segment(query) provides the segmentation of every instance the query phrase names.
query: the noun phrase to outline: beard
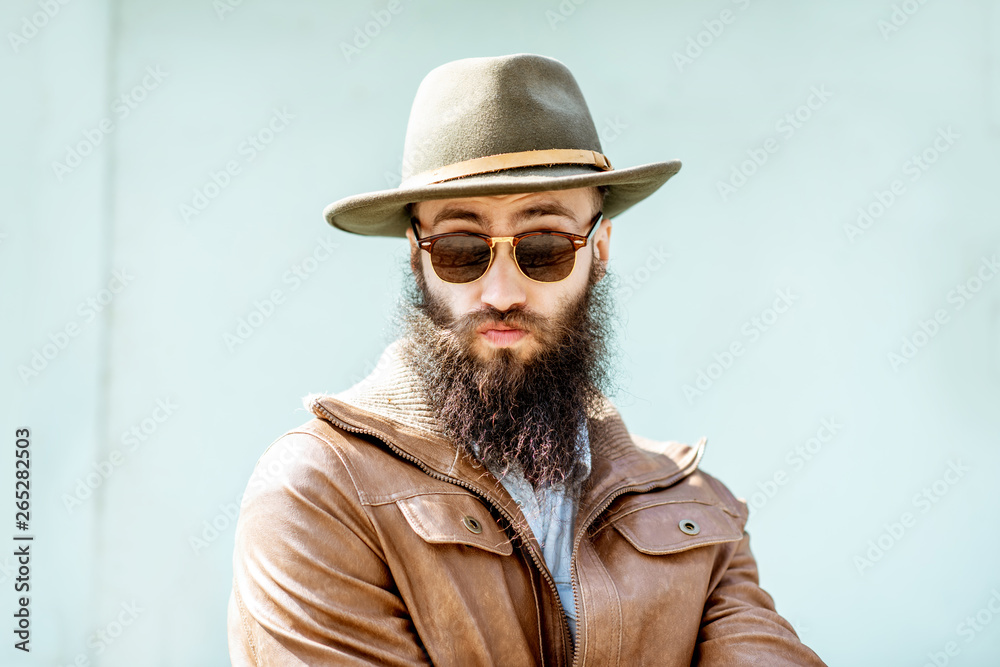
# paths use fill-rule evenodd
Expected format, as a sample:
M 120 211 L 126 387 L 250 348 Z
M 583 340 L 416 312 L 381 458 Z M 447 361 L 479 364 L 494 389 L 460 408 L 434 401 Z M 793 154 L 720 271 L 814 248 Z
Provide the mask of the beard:
M 574 300 L 566 303 L 557 315 L 547 318 L 518 305 L 502 312 L 490 305 L 454 318 L 445 303 L 429 291 L 421 269 L 419 253 L 411 255 L 410 280 L 405 280 L 397 328 L 404 341 L 400 354 L 421 379 L 430 404 L 448 436 L 501 479 L 511 471 L 519 471 L 535 489 L 561 485 L 567 493 L 577 494 L 590 469 L 585 463 L 590 441 L 580 439 L 589 409 L 601 400 L 610 383 L 609 345 L 612 338 L 612 280 L 602 280 L 606 266 L 594 255 L 585 291 Z M 476 328 L 491 321 L 528 331 L 534 339 L 531 356 L 517 353 L 508 347 L 490 348 L 478 355 L 473 348 L 480 343 Z

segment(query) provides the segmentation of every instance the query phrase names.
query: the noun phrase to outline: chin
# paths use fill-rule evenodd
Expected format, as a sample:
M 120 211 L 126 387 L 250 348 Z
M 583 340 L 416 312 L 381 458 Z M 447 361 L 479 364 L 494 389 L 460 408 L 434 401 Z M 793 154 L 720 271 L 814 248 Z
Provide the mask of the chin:
M 474 348 L 476 356 L 485 363 L 505 358 L 525 363 L 532 360 L 537 355 L 537 343 L 526 338 L 509 345 L 497 346 L 483 339 L 482 338 Z

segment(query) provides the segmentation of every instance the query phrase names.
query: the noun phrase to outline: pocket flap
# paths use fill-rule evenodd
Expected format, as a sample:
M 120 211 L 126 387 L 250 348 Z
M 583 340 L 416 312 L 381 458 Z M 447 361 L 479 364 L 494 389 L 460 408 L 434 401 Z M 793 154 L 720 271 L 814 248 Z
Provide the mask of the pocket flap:
M 640 552 L 653 555 L 671 554 L 699 546 L 741 540 L 744 532 L 734 517 L 716 505 L 694 502 L 678 502 L 674 501 L 644 506 L 615 518 L 612 523 L 615 529 Z
M 478 548 L 501 555 L 512 555 L 513 548 L 510 540 L 484 505 L 475 497 L 465 494 L 426 494 L 398 500 L 396 504 L 414 531 L 429 543 L 442 544 L 461 544 Z

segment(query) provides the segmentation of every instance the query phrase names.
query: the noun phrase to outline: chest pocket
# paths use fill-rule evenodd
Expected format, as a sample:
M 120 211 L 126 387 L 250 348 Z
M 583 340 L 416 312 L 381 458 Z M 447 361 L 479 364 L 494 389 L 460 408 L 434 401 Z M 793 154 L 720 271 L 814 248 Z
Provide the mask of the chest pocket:
M 513 548 L 509 538 L 500 528 L 491 514 L 479 500 L 469 494 L 426 494 L 398 500 L 396 504 L 413 530 L 429 544 L 459 544 L 474 547 L 500 555 L 512 555 Z
M 735 517 L 717 505 L 690 501 L 663 501 L 625 506 L 611 516 L 600 530 L 613 529 L 619 533 L 640 552 L 652 555 L 670 554 L 701 546 L 740 540 L 743 536 L 743 530 Z

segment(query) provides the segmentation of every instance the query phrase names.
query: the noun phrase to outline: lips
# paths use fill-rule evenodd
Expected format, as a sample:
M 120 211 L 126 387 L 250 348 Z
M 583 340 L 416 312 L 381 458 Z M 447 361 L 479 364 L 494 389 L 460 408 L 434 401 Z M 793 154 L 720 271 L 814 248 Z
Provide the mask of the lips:
M 498 346 L 506 346 L 517 342 L 527 334 L 525 330 L 495 322 L 482 325 L 476 329 L 477 333 L 481 334 L 491 343 Z
M 504 331 L 521 330 L 521 329 L 502 324 L 502 323 L 493 322 L 482 325 L 477 328 L 477 332 L 484 333 L 489 330 Z

